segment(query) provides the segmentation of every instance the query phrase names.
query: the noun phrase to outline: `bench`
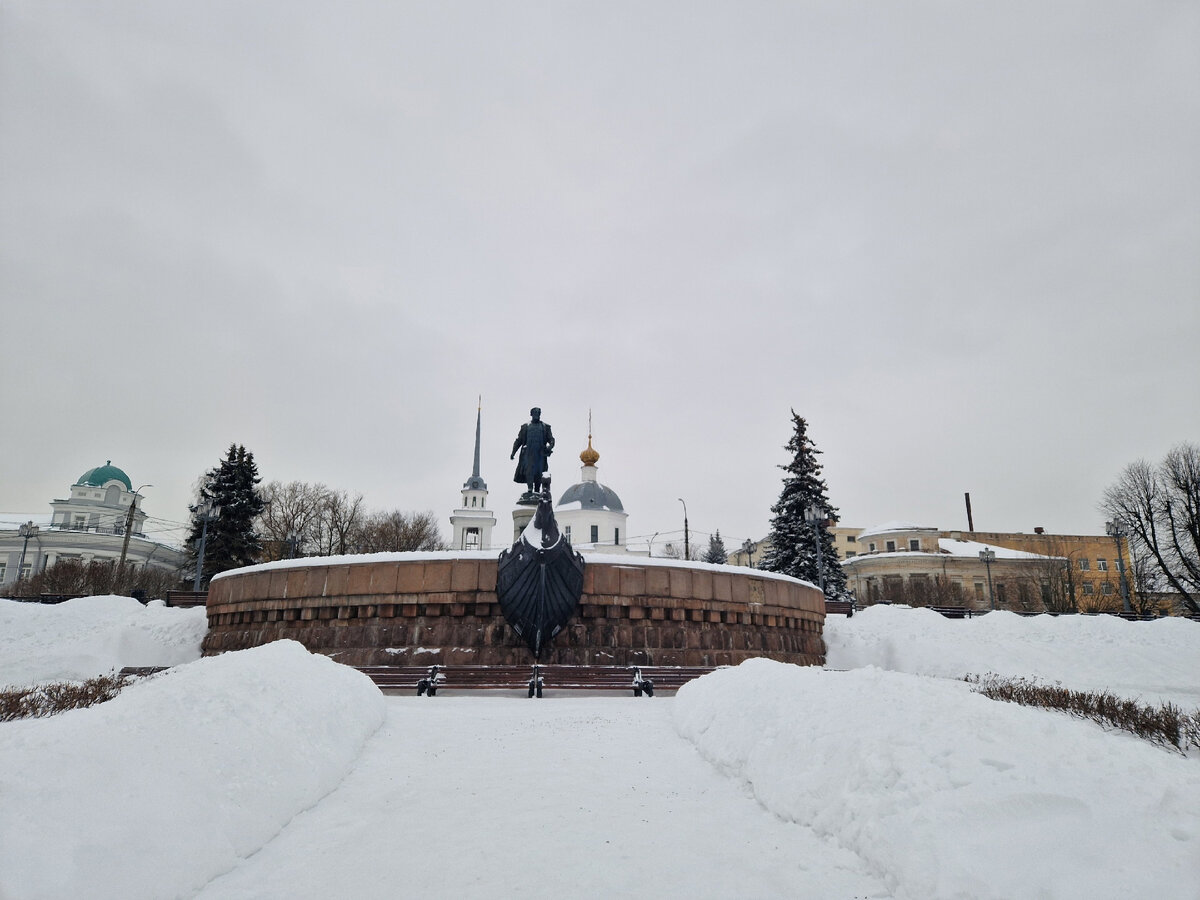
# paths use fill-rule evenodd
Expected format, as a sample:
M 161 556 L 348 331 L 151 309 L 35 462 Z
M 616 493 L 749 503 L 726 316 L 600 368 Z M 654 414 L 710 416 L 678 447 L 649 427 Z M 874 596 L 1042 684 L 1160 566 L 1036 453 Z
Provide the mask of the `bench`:
M 141 667 L 123 667 L 119 673 L 122 677 L 143 677 L 159 673 L 166 670 L 171 667 L 163 666 L 143 666 Z
M 837 601 L 825 600 L 825 615 L 837 614 L 851 617 L 854 612 L 854 604 L 850 601 Z
M 434 696 L 443 690 L 524 690 L 529 697 L 542 697 L 544 689 L 563 690 L 603 690 L 630 691 L 635 696 L 653 696 L 656 690 L 677 690 L 682 684 L 715 670 L 710 666 L 604 666 L 531 664 L 518 666 L 435 665 L 431 666 L 397 665 L 356 666 L 382 689 L 416 690 L 418 696 Z
M 165 605 L 169 607 L 176 607 L 185 608 L 206 605 L 207 597 L 207 591 L 183 591 L 167 590 L 165 598 Z
M 961 619 L 962 618 L 970 618 L 978 612 L 965 607 L 951 606 L 928 606 L 926 608 L 947 618 Z

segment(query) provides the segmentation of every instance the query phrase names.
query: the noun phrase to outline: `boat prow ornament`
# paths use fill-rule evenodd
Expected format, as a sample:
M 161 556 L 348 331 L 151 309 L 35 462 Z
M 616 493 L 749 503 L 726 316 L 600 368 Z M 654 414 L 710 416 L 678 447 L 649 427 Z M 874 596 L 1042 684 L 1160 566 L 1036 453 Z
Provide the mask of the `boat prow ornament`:
M 546 477 L 534 517 L 511 548 L 502 552 L 498 560 L 496 593 L 501 609 L 510 626 L 528 645 L 536 660 L 540 660 L 542 652 L 574 615 L 582 595 L 584 560 L 559 531 L 553 512 L 549 482 Z

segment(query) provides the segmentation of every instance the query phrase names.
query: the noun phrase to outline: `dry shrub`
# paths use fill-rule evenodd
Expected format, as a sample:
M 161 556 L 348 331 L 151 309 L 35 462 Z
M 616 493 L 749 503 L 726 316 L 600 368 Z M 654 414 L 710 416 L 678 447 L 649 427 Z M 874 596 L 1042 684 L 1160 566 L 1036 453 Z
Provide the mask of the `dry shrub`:
M 82 682 L 56 682 L 31 687 L 9 688 L 0 691 L 0 722 L 24 718 L 48 716 L 68 710 L 87 707 L 115 698 L 125 683 L 125 679 L 117 673 L 88 679 Z
M 1186 712 L 1169 703 L 1152 706 L 1119 697 L 1109 692 L 1087 692 L 1075 691 L 1056 685 L 1041 684 L 1031 678 L 1006 678 L 990 673 L 983 676 L 968 675 L 965 679 L 976 692 L 995 700 L 1013 702 L 1022 705 L 1058 710 L 1111 727 L 1118 728 L 1162 746 L 1168 746 L 1184 752 L 1192 748 L 1200 749 L 1200 710 Z

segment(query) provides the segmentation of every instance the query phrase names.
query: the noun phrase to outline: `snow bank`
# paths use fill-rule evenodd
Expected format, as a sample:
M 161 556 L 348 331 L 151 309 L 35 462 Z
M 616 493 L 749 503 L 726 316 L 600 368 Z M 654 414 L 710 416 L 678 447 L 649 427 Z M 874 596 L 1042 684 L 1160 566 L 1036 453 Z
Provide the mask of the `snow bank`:
M 341 782 L 384 717 L 384 698 L 366 676 L 287 641 L 194 662 L 130 686 L 115 701 L 45 719 L 13 721 L 0 726 L 0 898 L 162 898 L 189 895 L 270 841 L 293 816 L 313 805 Z
M 170 666 L 199 659 L 207 622 L 204 608 L 171 609 L 157 602 L 146 606 L 129 597 L 107 595 L 80 598 L 53 605 L 0 600 L 0 685 L 22 685 L 55 680 L 81 680 L 128 666 Z
M 889 670 L 956 679 L 968 674 L 996 673 L 1007 676 L 1032 676 L 1076 690 L 1106 690 L 1148 703 L 1169 701 L 1188 708 L 1200 708 L 1200 623 L 1177 617 L 1135 623 L 1112 616 L 1049 616 L 1023 617 L 1002 610 L 977 618 L 952 620 L 930 610 L 872 606 L 848 618 L 833 615 L 825 619 L 828 669 L 851 669 L 872 665 Z
M 1060 714 L 987 700 L 962 683 L 868 669 L 837 673 L 759 659 L 701 678 L 678 691 L 674 711 L 677 730 L 723 771 L 747 783 L 761 804 L 782 818 L 808 825 L 861 856 L 896 898 L 1188 898 L 1194 900 L 1200 880 L 1200 768 L 1197 761 Z

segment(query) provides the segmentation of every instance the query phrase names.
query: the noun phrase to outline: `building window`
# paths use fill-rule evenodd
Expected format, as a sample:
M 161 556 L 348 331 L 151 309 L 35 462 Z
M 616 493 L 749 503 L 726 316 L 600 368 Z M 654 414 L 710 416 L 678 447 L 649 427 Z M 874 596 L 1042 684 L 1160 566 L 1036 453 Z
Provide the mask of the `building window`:
M 895 552 L 896 548 L 896 542 L 893 540 L 888 540 L 886 543 L 886 548 L 887 552 Z
M 19 572 L 19 580 L 27 580 L 30 576 L 31 563 L 27 563 L 22 565 L 21 566 Z
M 471 504 L 472 507 L 477 507 L 477 502 L 478 498 L 476 497 L 472 497 Z
M 849 543 L 856 543 L 856 536 L 852 534 L 846 536 L 846 541 Z
M 594 544 L 599 542 L 599 529 L 598 525 L 591 525 L 590 528 L 590 542 Z
M 869 552 L 876 552 L 877 547 L 875 543 L 870 541 L 869 546 Z
M 564 537 L 569 544 L 571 541 L 571 526 L 567 525 L 564 529 Z
M 976 598 L 979 602 L 984 600 L 984 587 L 982 582 L 975 582 L 974 586 Z
M 86 527 L 86 516 L 83 514 L 75 514 L 73 518 L 73 523 L 72 527 L 77 530 L 84 530 Z
M 1102 583 L 1102 588 L 1101 593 L 1104 595 L 1110 595 L 1113 593 L 1113 589 L 1112 584 L 1106 581 Z
M 614 542 L 613 540 L 614 545 L 620 545 L 620 536 L 619 527 L 614 529 Z
M 0 583 L 4 582 L 6 577 L 7 565 L 8 564 L 0 563 Z
M 1106 559 L 1102 558 L 1097 558 L 1097 571 L 1108 571 L 1108 564 Z
M 1090 565 L 1088 558 L 1081 558 L 1079 561 L 1079 567 L 1081 571 L 1089 571 Z
M 856 557 L 856 551 L 846 551 L 846 559 Z
M 920 543 L 919 539 L 909 539 L 909 551 L 920 551 Z
M 1004 582 L 995 582 L 996 602 L 999 603 L 1003 603 L 1007 602 L 1006 593 L 1006 588 Z
M 1093 584 L 1089 581 L 1084 581 L 1082 584 L 1082 590 L 1084 595 L 1090 595 L 1094 594 L 1094 588 Z
M 480 530 L 477 528 L 467 528 L 464 532 L 464 549 L 479 549 L 480 545 Z

